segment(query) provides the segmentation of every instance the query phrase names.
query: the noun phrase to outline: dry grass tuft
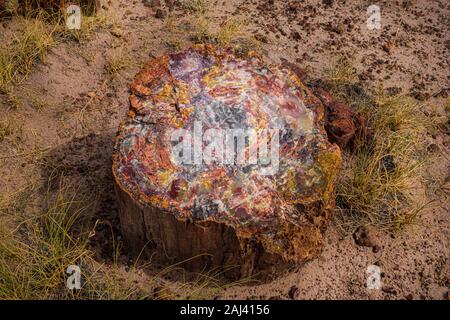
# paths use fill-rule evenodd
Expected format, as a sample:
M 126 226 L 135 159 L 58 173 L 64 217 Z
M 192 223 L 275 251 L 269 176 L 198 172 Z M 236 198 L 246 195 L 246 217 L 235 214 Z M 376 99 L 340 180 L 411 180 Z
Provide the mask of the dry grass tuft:
M 120 73 L 120 72 L 132 66 L 133 64 L 132 60 L 128 52 L 122 48 L 118 48 L 120 49 L 116 50 L 106 58 L 106 65 L 105 67 L 108 74 L 113 78 L 121 74 Z
M 50 46 L 54 44 L 53 31 L 40 19 L 21 19 L 20 24 L 20 33 L 14 37 L 11 43 L 0 47 L 0 90 L 4 91 L 6 86 L 13 81 L 19 81 L 28 75 L 33 65 L 37 61 L 44 61 L 47 52 Z
M 244 278 L 234 281 L 225 283 L 219 279 L 223 278 L 222 277 L 224 272 L 223 270 L 212 270 L 208 272 L 199 273 L 194 281 L 184 283 L 178 287 L 176 291 L 182 293 L 178 299 L 185 300 L 195 300 L 212 299 L 226 289 L 234 286 L 245 285 L 251 283 L 255 283 L 255 281 L 250 278 Z
M 346 102 L 358 113 L 364 116 L 368 121 L 372 131 L 372 139 L 359 147 L 351 154 L 344 154 L 344 166 L 337 182 L 337 204 L 336 221 L 338 226 L 345 232 L 352 232 L 361 225 L 371 225 L 384 229 L 397 230 L 408 224 L 412 224 L 426 204 L 420 202 L 418 193 L 421 187 L 420 182 L 422 175 L 422 170 L 429 157 L 426 151 L 426 134 L 435 124 L 435 118 L 423 114 L 423 107 L 410 97 L 402 95 L 389 96 L 381 89 L 368 93 L 355 82 L 354 71 L 350 61 L 343 59 L 339 59 L 336 65 L 327 71 L 327 83 L 335 95 Z
M 13 126 L 12 126 L 10 121 L 4 121 L 0 122 L 0 143 L 8 136 L 12 134 L 13 134 L 14 131 Z
M 220 47 L 233 47 L 237 53 L 246 53 L 252 50 L 259 50 L 260 44 L 251 33 L 246 30 L 247 29 L 243 19 L 239 17 L 232 17 L 219 24 L 211 16 L 209 10 L 210 6 L 208 1 L 199 1 L 191 0 L 182 2 L 182 6 L 188 15 L 183 19 L 179 19 L 175 20 L 174 16 L 169 16 L 166 21 L 165 28 L 170 35 L 166 43 L 171 50 L 179 50 L 182 46 L 182 39 L 199 44 L 213 44 Z

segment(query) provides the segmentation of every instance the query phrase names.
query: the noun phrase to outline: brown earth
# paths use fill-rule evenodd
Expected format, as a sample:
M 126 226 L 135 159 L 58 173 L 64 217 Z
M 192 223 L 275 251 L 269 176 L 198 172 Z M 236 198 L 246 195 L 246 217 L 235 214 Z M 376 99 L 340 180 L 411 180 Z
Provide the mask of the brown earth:
M 167 15 L 166 6 L 158 10 L 150 1 L 103 1 L 104 10 L 117 19 L 120 31 L 102 31 L 94 34 L 90 41 L 61 43 L 52 48 L 45 62 L 37 65 L 26 81 L 14 87 L 14 94 L 22 99 L 19 108 L 13 108 L 13 99 L 0 95 L 0 121 L 13 121 L 16 132 L 0 141 L 0 198 L 33 190 L 35 200 L 15 209 L 13 215 L 7 213 L 0 216 L 2 223 L 12 227 L 36 213 L 36 206 L 45 191 L 35 187 L 46 183 L 51 172 L 64 172 L 68 180 L 79 189 L 79 195 L 95 200 L 96 206 L 92 213 L 92 220 L 100 219 L 108 223 L 101 226 L 92 242 L 98 260 L 111 264 L 111 244 L 108 238 L 109 222 L 117 234 L 117 211 L 110 169 L 111 156 L 116 130 L 128 109 L 129 84 L 137 72 L 150 56 L 159 56 L 169 48 L 163 39 L 169 39 L 171 34 L 160 17 Z M 393 92 L 410 94 L 424 103 L 424 110 L 436 109 L 444 117 L 444 105 L 448 99 L 450 85 L 449 62 L 450 41 L 449 30 L 450 5 L 446 0 L 424 1 L 380 1 L 382 24 L 381 30 L 368 30 L 366 26 L 368 1 L 327 1 L 330 5 L 317 1 L 233 1 L 213 1 L 211 17 L 218 23 L 233 15 L 241 17 L 248 23 L 247 30 L 261 40 L 262 51 L 269 61 L 280 63 L 281 58 L 298 63 L 310 73 L 322 77 L 326 67 L 340 55 L 352 58 L 361 84 L 369 89 L 381 85 Z M 430 203 L 417 223 L 398 233 L 381 232 L 377 237 L 380 249 L 356 245 L 353 236 L 341 236 L 333 225 L 327 231 L 325 248 L 321 257 L 304 265 L 297 270 L 266 284 L 235 286 L 220 293 L 221 298 L 240 298 L 353 299 L 442 299 L 447 297 L 449 273 L 449 153 L 449 131 L 425 136 L 436 159 L 423 177 L 424 187 L 416 192 L 424 203 Z M 366 285 L 366 269 L 374 263 L 382 269 L 383 290 L 367 290 Z M 130 63 L 113 76 L 105 70 L 112 58 L 123 54 L 128 56 Z M 4 41 L 14 24 L 14 20 L 0 23 L 0 40 Z M 128 259 L 124 251 L 121 260 L 121 268 L 126 268 Z M 187 39 L 181 38 L 182 46 L 189 43 Z M 175 14 L 180 14 L 177 8 L 170 5 Z

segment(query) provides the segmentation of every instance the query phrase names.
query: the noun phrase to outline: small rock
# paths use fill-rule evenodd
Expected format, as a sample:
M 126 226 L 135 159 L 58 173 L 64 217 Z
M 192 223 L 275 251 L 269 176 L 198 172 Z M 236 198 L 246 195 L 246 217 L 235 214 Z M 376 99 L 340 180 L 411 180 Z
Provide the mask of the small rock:
M 372 247 L 378 246 L 381 247 L 379 241 L 375 231 L 372 227 L 368 226 L 364 226 L 357 229 L 353 236 L 356 244 L 361 246 Z
M 382 157 L 380 161 L 381 161 L 381 165 L 382 169 L 389 173 L 394 171 L 396 167 L 394 160 L 394 157 L 391 155 L 386 155 Z
M 294 286 L 291 287 L 288 293 L 289 298 L 293 300 L 297 299 L 298 295 L 299 295 L 299 291 L 298 287 L 294 285 Z
M 404 297 L 408 300 L 413 300 L 414 298 L 412 294 L 409 294 Z
M 161 10 L 160 8 L 156 10 L 155 17 L 159 19 L 164 19 L 166 17 L 166 13 L 162 8 Z
M 409 9 L 411 5 L 411 1 L 409 0 L 403 0 L 402 5 L 405 10 L 408 10 Z
M 383 286 L 382 289 L 383 292 L 389 294 L 396 295 L 397 293 L 397 292 L 393 287 L 387 286 Z

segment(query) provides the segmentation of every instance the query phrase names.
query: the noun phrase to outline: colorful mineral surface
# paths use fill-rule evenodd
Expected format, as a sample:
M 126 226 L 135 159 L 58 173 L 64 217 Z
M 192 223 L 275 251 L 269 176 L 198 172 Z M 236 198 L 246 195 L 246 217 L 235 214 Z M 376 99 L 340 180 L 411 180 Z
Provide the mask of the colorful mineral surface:
M 244 57 L 238 56 L 230 49 L 219 49 L 209 46 L 197 46 L 178 53 L 164 55 L 149 62 L 132 84 L 131 105 L 127 118 L 120 127 L 113 157 L 113 170 L 117 185 L 141 205 L 158 209 L 183 221 L 212 221 L 225 224 L 235 229 L 239 238 L 256 238 L 270 253 L 278 253 L 290 260 L 299 260 L 311 255 L 321 241 L 322 233 L 333 205 L 334 177 L 340 162 L 339 148 L 329 143 L 324 129 L 323 106 L 294 73 L 285 67 L 268 65 L 257 55 L 250 53 Z M 213 161 L 206 161 L 205 154 L 212 156 Z M 174 132 L 183 134 L 174 139 Z M 211 140 L 211 131 L 216 136 Z

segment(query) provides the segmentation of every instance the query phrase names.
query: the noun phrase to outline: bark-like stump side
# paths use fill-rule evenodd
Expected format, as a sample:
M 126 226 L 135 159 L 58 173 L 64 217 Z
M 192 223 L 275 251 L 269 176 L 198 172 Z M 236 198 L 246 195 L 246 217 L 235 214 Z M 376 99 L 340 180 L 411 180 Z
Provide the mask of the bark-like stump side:
M 322 104 L 288 68 L 269 66 L 253 54 L 237 58 L 231 50 L 219 50 L 209 46 L 198 46 L 179 53 L 167 55 L 151 60 L 133 83 L 128 116 L 119 129 L 113 157 L 113 171 L 119 203 L 119 215 L 123 236 L 130 250 L 138 255 L 145 246 L 144 253 L 158 253 L 157 257 L 166 263 L 182 262 L 186 269 L 197 271 L 220 268 L 228 269 L 227 275 L 236 278 L 274 271 L 294 263 L 300 263 L 316 257 L 321 251 L 324 232 L 334 205 L 334 178 L 340 162 L 339 148 L 329 143 L 325 134 Z M 221 166 L 216 164 L 188 165 L 175 163 L 169 150 L 172 144 L 168 137 L 170 130 L 182 128 L 191 130 L 199 120 L 214 128 L 256 127 L 263 128 L 275 125 L 279 129 L 279 170 L 269 175 L 258 174 L 261 165 L 235 166 Z

